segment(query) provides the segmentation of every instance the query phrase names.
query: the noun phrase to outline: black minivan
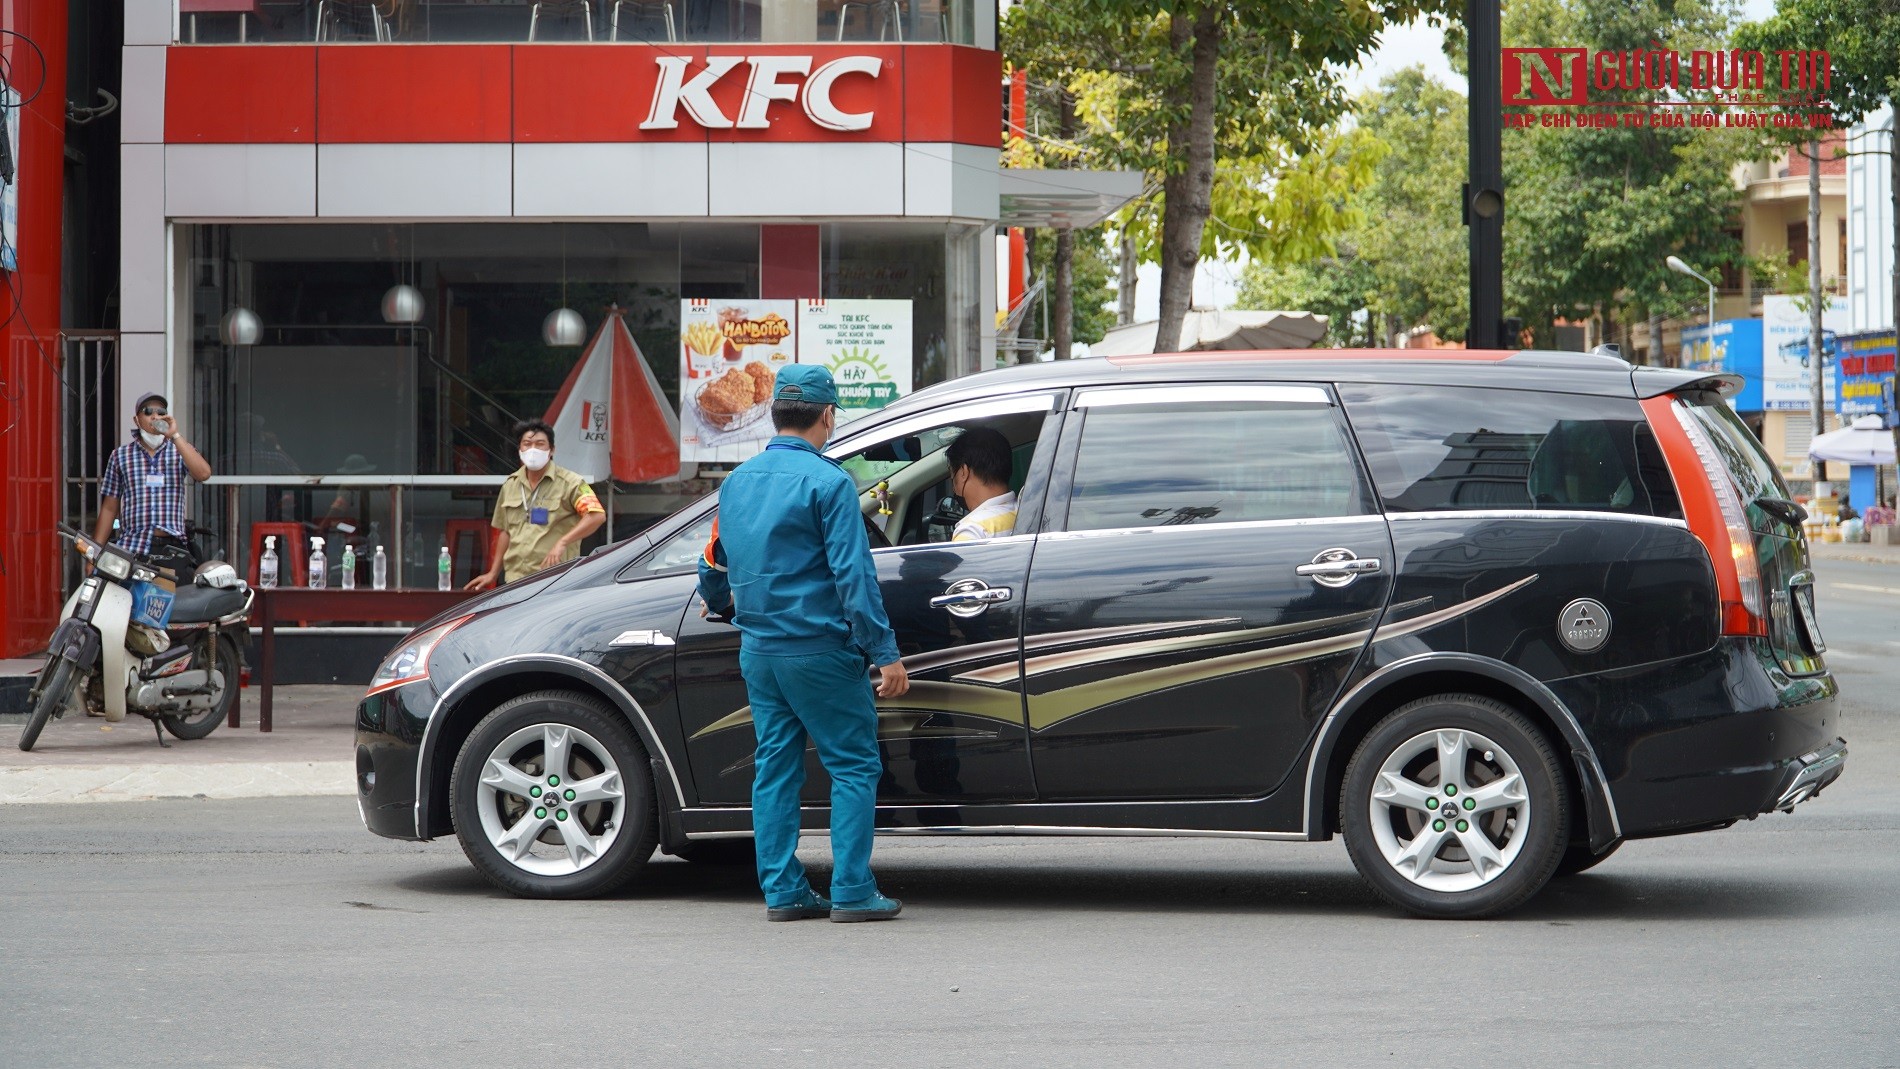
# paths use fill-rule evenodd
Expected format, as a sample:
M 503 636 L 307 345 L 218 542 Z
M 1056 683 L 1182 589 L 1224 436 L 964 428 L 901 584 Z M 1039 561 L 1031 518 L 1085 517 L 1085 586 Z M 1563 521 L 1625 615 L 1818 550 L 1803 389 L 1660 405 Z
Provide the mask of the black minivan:
M 880 831 L 1344 839 L 1353 862 L 1378 895 L 1405 911 L 1442 918 L 1495 915 L 1607 857 L 1625 840 L 1711 829 L 1797 805 L 1841 775 L 1846 750 L 1817 618 L 1800 506 L 1725 399 L 1740 383 L 1721 374 L 1642 368 L 1602 355 L 1467 351 L 1302 351 L 1112 358 L 1010 368 L 933 386 L 848 426 L 827 452 L 859 481 L 886 606 L 913 684 L 905 697 L 880 701 Z M 405 840 L 457 834 L 474 866 L 501 888 L 528 897 L 596 896 L 636 879 L 656 848 L 690 859 L 728 858 L 749 848 L 753 737 L 733 626 L 699 612 L 695 568 L 718 505 L 709 497 L 637 536 L 468 602 L 407 636 L 379 669 L 357 711 L 358 800 L 370 831 Z M 973 426 L 997 429 L 1014 446 L 1019 525 L 1006 537 L 955 543 L 944 446 Z M 804 824 L 825 828 L 828 781 L 810 758 Z

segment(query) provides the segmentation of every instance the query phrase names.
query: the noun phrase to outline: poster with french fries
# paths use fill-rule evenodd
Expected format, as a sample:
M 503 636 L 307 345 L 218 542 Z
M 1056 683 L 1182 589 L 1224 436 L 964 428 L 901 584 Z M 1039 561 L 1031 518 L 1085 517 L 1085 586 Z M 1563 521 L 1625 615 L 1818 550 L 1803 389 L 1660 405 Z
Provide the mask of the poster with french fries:
M 687 299 L 681 304 L 680 453 L 682 462 L 737 463 L 757 454 L 774 434 L 769 415 L 771 391 L 777 368 L 797 361 L 796 300 L 723 300 Z

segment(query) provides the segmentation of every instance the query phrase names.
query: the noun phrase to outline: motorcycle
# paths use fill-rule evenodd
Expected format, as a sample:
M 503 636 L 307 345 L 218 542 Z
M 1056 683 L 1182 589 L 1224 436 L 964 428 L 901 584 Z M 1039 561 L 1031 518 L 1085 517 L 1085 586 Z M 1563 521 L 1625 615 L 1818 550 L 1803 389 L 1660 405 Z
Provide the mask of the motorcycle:
M 167 731 L 181 739 L 203 739 L 225 720 L 239 698 L 240 638 L 245 635 L 254 594 L 226 562 L 212 560 L 198 566 L 187 581 L 180 583 L 179 570 L 115 545 L 102 544 L 63 524 L 59 532 L 93 563 L 92 570 L 68 600 L 48 647 L 48 659 L 29 697 L 30 715 L 19 741 L 20 750 L 31 751 L 48 720 L 97 710 L 108 722 L 120 722 L 131 712 L 149 718 L 163 748 Z

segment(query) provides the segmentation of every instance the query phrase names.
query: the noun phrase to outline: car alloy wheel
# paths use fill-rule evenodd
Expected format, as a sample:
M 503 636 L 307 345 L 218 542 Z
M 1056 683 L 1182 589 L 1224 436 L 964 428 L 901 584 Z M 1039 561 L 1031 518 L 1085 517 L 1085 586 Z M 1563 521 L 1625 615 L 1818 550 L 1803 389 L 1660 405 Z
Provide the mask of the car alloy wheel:
M 618 715 L 591 697 L 569 692 L 540 692 L 509 700 L 481 721 L 458 756 L 451 785 L 457 835 L 475 867 L 505 891 L 529 897 L 580 897 L 604 893 L 626 883 L 652 855 L 657 836 L 652 787 L 644 750 Z
M 1521 713 L 1496 701 L 1471 695 L 1447 695 L 1412 701 L 1375 726 L 1355 753 L 1346 775 L 1341 811 L 1348 848 L 1357 869 L 1379 895 L 1407 911 L 1438 917 L 1481 917 L 1503 912 L 1527 900 L 1549 880 L 1570 834 L 1561 769 L 1544 737 Z

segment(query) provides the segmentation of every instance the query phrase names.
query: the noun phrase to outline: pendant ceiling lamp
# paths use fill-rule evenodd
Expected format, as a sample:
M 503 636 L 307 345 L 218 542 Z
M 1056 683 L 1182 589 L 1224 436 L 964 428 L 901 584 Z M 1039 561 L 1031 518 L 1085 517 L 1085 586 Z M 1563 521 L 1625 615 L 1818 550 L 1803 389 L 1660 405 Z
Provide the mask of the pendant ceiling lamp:
M 224 344 L 234 346 L 245 346 L 256 345 L 261 335 L 261 321 L 254 311 L 242 306 L 234 306 L 220 320 L 220 337 Z
M 392 286 L 385 294 L 381 303 L 381 314 L 386 323 L 402 325 L 412 325 L 420 322 L 424 313 L 423 299 L 420 291 L 407 280 Z M 413 225 L 410 229 L 410 255 L 407 262 L 407 276 L 412 279 L 415 275 Z
M 547 316 L 542 325 L 542 339 L 548 347 L 573 347 L 582 345 L 586 339 L 586 326 L 580 314 L 567 306 L 566 227 L 562 223 L 562 305 Z

